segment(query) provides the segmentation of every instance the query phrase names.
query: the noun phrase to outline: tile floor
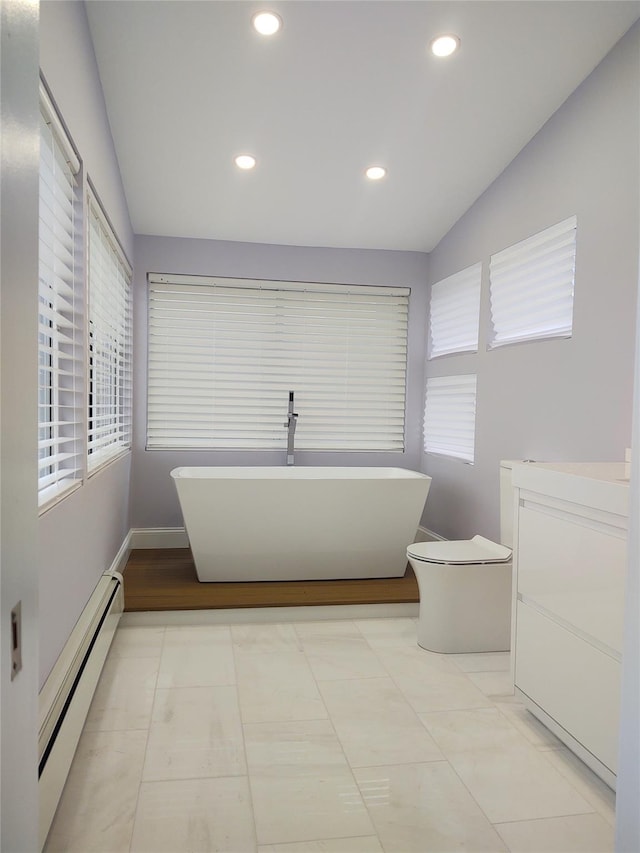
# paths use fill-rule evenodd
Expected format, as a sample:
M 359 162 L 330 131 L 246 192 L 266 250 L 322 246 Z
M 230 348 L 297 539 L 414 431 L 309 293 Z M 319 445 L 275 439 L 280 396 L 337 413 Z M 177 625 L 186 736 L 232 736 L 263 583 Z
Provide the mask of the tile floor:
M 253 853 L 444 853 L 448 851 L 511 851 L 515 853 L 608 853 L 613 850 L 614 794 L 516 701 L 511 692 L 508 654 L 442 656 L 418 648 L 414 618 L 380 618 L 273 624 L 142 627 L 120 627 L 110 651 L 45 851 L 183 853 L 190 851 Z

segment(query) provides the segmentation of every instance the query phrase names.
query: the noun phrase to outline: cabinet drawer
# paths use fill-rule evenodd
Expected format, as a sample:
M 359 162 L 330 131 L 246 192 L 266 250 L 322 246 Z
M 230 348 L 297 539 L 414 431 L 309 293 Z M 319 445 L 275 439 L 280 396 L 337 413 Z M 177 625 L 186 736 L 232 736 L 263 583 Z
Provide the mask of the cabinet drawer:
M 526 500 L 519 508 L 518 523 L 518 595 L 574 626 L 580 631 L 616 652 L 621 653 L 626 567 L 626 530 L 613 524 L 606 524 Z
M 515 685 L 541 708 L 610 770 L 616 774 L 618 741 L 620 674 L 620 663 L 525 604 L 518 601 L 516 615 Z

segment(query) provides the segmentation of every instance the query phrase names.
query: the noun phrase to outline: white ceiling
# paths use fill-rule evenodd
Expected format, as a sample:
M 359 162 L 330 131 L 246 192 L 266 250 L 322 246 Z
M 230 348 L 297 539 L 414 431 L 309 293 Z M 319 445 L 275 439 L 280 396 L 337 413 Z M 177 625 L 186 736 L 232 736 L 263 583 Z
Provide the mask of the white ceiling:
M 257 3 L 250 0 L 93 0 L 85 3 L 133 226 L 135 233 L 297 245 L 430 251 L 640 16 L 640 3 L 635 0 L 525 0 L 515 1 L 294 0 Z M 280 33 L 269 39 L 255 34 L 249 23 L 254 12 L 265 7 L 281 14 L 284 24 Z M 428 40 L 442 32 L 454 32 L 462 39 L 459 53 L 440 61 L 428 53 Z M 252 172 L 240 172 L 233 164 L 235 154 L 253 152 L 259 163 Z M 389 174 L 380 182 L 369 182 L 362 173 L 369 164 L 384 164 Z

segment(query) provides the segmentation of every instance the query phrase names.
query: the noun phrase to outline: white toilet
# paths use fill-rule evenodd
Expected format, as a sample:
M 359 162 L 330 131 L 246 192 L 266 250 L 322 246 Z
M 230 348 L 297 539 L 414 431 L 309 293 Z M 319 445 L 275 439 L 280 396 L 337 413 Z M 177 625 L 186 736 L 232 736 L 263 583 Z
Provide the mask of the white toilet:
M 511 595 L 513 524 L 512 462 L 500 462 L 500 528 L 502 544 L 495 543 L 481 536 L 475 536 L 469 540 L 422 542 L 412 544 L 407 547 L 407 556 L 418 582 L 420 601 L 418 629 L 418 644 L 428 650 L 441 653 L 477 653 L 509 650 L 511 630 Z

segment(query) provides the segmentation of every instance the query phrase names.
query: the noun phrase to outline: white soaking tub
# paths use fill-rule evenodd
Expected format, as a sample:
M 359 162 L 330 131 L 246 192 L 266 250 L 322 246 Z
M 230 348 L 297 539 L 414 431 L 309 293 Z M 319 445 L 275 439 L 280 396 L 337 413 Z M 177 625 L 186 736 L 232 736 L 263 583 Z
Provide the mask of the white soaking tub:
M 404 575 L 407 563 L 406 548 L 415 538 L 431 482 L 430 476 L 404 469 L 375 467 L 183 467 L 172 470 L 199 581 L 251 581 L 397 577 Z

